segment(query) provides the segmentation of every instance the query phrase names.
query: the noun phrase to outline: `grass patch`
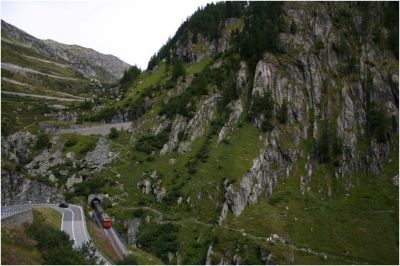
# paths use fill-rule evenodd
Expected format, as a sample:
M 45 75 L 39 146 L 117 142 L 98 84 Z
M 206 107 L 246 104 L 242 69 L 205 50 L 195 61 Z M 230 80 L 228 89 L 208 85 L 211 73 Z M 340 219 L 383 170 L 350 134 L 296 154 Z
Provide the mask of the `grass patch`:
M 197 63 L 191 64 L 186 67 L 186 73 L 189 74 L 194 74 L 201 73 L 206 66 L 211 62 L 211 58 L 207 57 Z
M 45 223 L 46 223 L 54 229 L 56 230 L 60 230 L 61 227 L 62 215 L 60 212 L 55 210 L 51 208 L 35 208 L 35 209 L 44 219 Z
M 87 224 L 88 232 L 90 237 L 93 241 L 98 249 L 100 250 L 109 258 L 114 262 L 120 261 L 118 256 L 108 239 L 105 235 L 101 228 L 99 228 L 97 224 L 91 220 L 87 220 Z
M 229 213 L 226 225 L 259 237 L 266 237 L 273 233 L 288 239 L 291 244 L 320 252 L 324 252 L 329 256 L 327 260 L 318 261 L 315 256 L 305 253 L 294 252 L 294 260 L 281 252 L 288 252 L 288 246 L 278 250 L 276 246 L 270 247 L 278 263 L 284 263 L 307 264 L 311 263 L 326 264 L 350 263 L 369 264 L 394 264 L 398 262 L 398 190 L 391 182 L 391 178 L 398 172 L 397 157 L 392 155 L 393 162 L 387 164 L 383 172 L 379 177 L 367 176 L 360 174 L 352 177 L 360 183 L 347 193 L 341 186 L 335 185 L 335 178 L 322 166 L 315 170 L 311 182 L 312 192 L 305 195 L 300 194 L 299 176 L 304 174 L 304 161 L 298 161 L 290 177 L 282 182 L 274 191 L 271 197 L 267 201 L 262 199 L 253 207 L 247 207 L 241 215 L 235 218 Z M 326 197 L 326 186 L 332 186 L 333 198 Z M 344 179 L 338 182 L 346 182 Z
M 1 250 L 2 248 L 1 264 L 6 265 L 6 264 L 21 265 L 38 265 L 43 264 L 43 259 L 39 251 L 35 246 L 36 242 L 28 236 L 27 236 L 25 228 L 21 226 L 9 229 L 2 228 L 1 233 Z
M 74 152 L 77 157 L 79 158 L 85 155 L 86 153 L 95 149 L 99 136 L 91 135 L 88 136 L 76 134 L 63 134 L 60 136 L 60 140 L 63 144 L 64 142 L 64 147 L 63 152 L 66 153 L 70 152 Z

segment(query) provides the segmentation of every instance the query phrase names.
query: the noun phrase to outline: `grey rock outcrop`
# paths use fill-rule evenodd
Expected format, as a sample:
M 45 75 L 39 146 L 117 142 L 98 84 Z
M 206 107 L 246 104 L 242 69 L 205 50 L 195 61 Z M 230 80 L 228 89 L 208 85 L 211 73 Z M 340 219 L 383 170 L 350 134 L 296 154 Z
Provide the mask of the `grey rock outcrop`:
M 9 172 L 2 170 L 1 177 L 1 192 L 2 206 L 9 205 L 32 203 L 57 203 L 64 200 L 62 192 L 56 188 L 47 185 L 37 181 L 29 179 L 17 172 Z
M 206 258 L 206 263 L 204 264 L 208 265 L 211 265 L 212 257 L 214 253 L 213 250 L 212 244 L 210 243 L 208 248 Z
M 160 188 L 162 189 L 159 188 L 155 190 L 156 198 L 158 203 L 159 201 L 159 203 L 165 198 L 166 194 L 166 190 L 165 187 Z
M 168 142 L 164 145 L 160 152 L 160 155 L 164 155 L 173 150 L 177 145 L 179 141 L 179 134 L 184 131 L 185 128 L 187 124 L 186 120 L 187 119 L 182 116 L 178 114 L 175 118 L 174 122 L 173 120 L 170 136 Z
M 143 175 L 144 179 L 140 180 L 137 184 L 137 189 L 141 191 L 143 194 L 148 195 L 152 192 L 156 197 L 157 202 L 161 202 L 165 197 L 167 192 L 165 186 L 162 186 L 162 180 L 160 176 L 158 174 L 156 170 L 150 174 L 147 172 L 143 172 Z
M 242 261 L 243 260 L 239 254 L 235 254 L 232 260 L 233 264 L 236 265 L 241 265 Z
M 236 79 L 236 87 L 238 91 L 239 96 L 242 103 L 243 103 L 247 102 L 248 96 L 248 67 L 246 63 L 247 62 L 241 61 L 240 63 L 240 67 L 237 74 Z
M 247 204 L 254 205 L 263 192 L 267 198 L 272 193 L 273 189 L 278 183 L 278 176 L 286 176 L 290 173 L 293 161 L 296 156 L 296 152 L 291 150 L 284 151 L 278 145 L 278 141 L 279 139 L 276 131 L 271 132 L 271 142 L 266 144 L 266 147 L 262 149 L 259 156 L 254 160 L 251 168 L 247 174 L 242 179 L 240 183 L 239 188 L 235 190 L 232 184 L 226 188 L 225 197 L 228 204 L 234 215 L 237 216 L 241 214 Z
M 1 145 L 3 160 L 9 160 L 14 162 L 18 164 L 26 161 L 28 157 L 29 153 L 29 148 L 34 144 L 36 137 L 29 132 L 17 132 L 5 138 L 2 137 Z
M 237 100 L 230 103 L 227 107 L 232 110 L 227 121 L 221 130 L 218 137 L 217 143 L 220 143 L 223 139 L 227 138 L 228 134 L 229 134 L 233 131 L 239 120 L 241 113 L 242 115 L 243 109 L 241 100 Z
M 260 248 L 261 259 L 265 264 L 266 265 L 274 265 L 274 264 L 271 260 L 272 254 L 271 252 L 261 247 Z
M 187 35 L 190 38 L 184 39 L 178 39 L 174 46 L 171 48 L 170 52 L 172 56 L 181 58 L 184 62 L 193 63 L 201 61 L 202 59 L 215 54 L 223 52 L 231 47 L 230 40 L 232 33 L 235 29 L 239 29 L 241 25 L 238 18 L 228 18 L 219 25 L 221 35 L 218 39 L 212 39 L 206 38 L 199 32 L 195 37 L 192 32 L 188 31 Z M 196 40 L 198 40 L 194 43 L 192 42 L 194 36 Z
M 228 212 L 228 208 L 229 208 L 227 203 L 225 202 L 223 205 L 222 210 L 221 208 L 221 213 L 218 219 L 218 224 L 221 225 L 222 225 L 223 222 L 226 218 Z
M 399 186 L 399 175 L 397 175 L 393 177 L 392 180 L 392 181 L 395 186 Z
M 32 160 L 29 164 L 25 165 L 25 169 L 27 169 L 30 176 L 49 176 L 53 173 L 52 172 L 51 168 L 64 163 L 64 161 L 62 158 L 62 154 L 61 150 L 57 150 L 53 153 L 49 150 L 45 150 L 42 152 Z
M 373 139 L 361 152 L 360 145 L 366 136 L 367 120 L 367 106 L 378 106 L 394 121 L 398 121 L 398 82 L 397 61 L 390 53 L 377 47 L 369 40 L 361 42 L 354 73 L 342 74 L 343 60 L 333 47 L 340 42 L 342 37 L 332 33 L 333 20 L 325 5 L 312 5 L 308 3 L 288 3 L 284 5 L 286 15 L 297 24 L 297 33 L 281 33 L 282 45 L 290 51 L 293 58 L 290 62 L 267 52 L 256 66 L 251 92 L 250 109 L 254 104 L 255 98 L 269 94 L 274 103 L 273 114 L 277 115 L 283 103 L 287 102 L 287 123 L 290 128 L 290 132 L 279 132 L 285 128 L 276 125 L 272 132 L 265 135 L 266 144 L 248 172 L 242 179 L 237 189 L 232 186 L 226 187 L 225 198 L 234 215 L 239 215 L 247 204 L 254 204 L 262 193 L 268 196 L 278 183 L 278 177 L 287 178 L 290 174 L 292 165 L 297 160 L 301 142 L 307 139 L 317 142 L 326 127 L 324 123 L 332 122 L 334 129 L 329 129 L 342 144 L 342 153 L 334 159 L 335 178 L 343 183 L 348 191 L 359 182 L 353 173 L 360 170 L 367 174 L 378 174 L 383 168 L 384 162 L 388 159 L 392 144 L 388 141 L 382 144 Z M 303 173 L 298 176 L 300 184 L 300 192 L 304 194 L 311 190 L 310 182 L 318 159 L 309 154 L 301 154 L 307 160 Z M 236 81 L 236 86 L 240 93 L 246 86 L 241 85 L 247 83 L 247 72 L 245 65 L 241 63 Z M 266 116 L 262 113 L 254 115 L 253 124 L 261 130 Z M 293 139 L 294 148 L 289 148 L 276 136 L 285 133 L 289 139 Z M 314 46 L 317 36 L 322 41 L 324 48 L 316 52 Z M 354 15 L 353 20 L 356 29 L 360 27 L 360 19 Z M 398 132 L 398 122 L 388 127 L 393 132 Z M 332 192 L 328 185 L 327 194 L 331 198 Z M 312 22 L 303 18 L 307 16 L 311 17 Z M 332 74 L 341 78 L 332 78 Z M 371 102 L 367 103 L 367 97 Z
M 208 125 L 214 118 L 214 114 L 216 110 L 218 100 L 222 97 L 218 94 L 214 94 L 210 96 L 204 96 L 200 101 L 200 109 L 196 113 L 194 117 L 189 121 L 186 127 L 184 135 L 188 137 L 187 141 L 181 143 L 178 150 L 180 153 L 184 153 L 190 150 L 191 143 L 195 140 L 200 136 L 203 135 Z
M 136 248 L 137 241 L 137 237 L 139 230 L 140 224 L 141 226 L 142 221 L 140 218 L 136 218 L 135 216 L 135 218 L 125 221 L 124 224 L 125 228 L 127 228 L 127 244 L 128 246 L 132 246 Z
M 36 52 L 51 58 L 59 65 L 67 65 L 80 72 L 87 78 L 97 79 L 106 82 L 111 80 L 115 81 L 121 78 L 124 72 L 129 66 L 129 65 L 113 55 L 106 55 L 89 48 L 85 48 L 77 45 L 68 45 L 56 42 L 52 40 L 41 40 L 34 37 L 6 22 L 2 20 L 1 23 L 2 33 L 2 37 L 15 44 L 32 49 Z
M 137 184 L 137 188 L 144 194 L 148 195 L 151 191 L 151 183 L 150 179 L 145 179 L 143 180 L 138 182 Z
M 111 151 L 111 150 L 108 143 L 105 138 L 100 138 L 97 143 L 95 148 L 93 151 L 89 151 L 81 161 L 81 165 L 93 170 L 93 171 L 98 172 L 102 171 L 105 167 L 105 166 L 109 164 L 113 161 L 118 157 L 118 153 Z
M 166 129 L 167 129 L 170 124 L 170 122 L 166 117 L 165 115 L 160 118 L 160 122 L 153 126 L 151 130 L 151 134 L 155 136 L 161 133 Z
M 79 175 L 77 178 L 75 174 L 72 175 L 72 176 L 67 179 L 66 186 L 69 190 L 70 189 L 74 186 L 72 185 L 78 184 L 83 182 L 83 180 L 82 176 Z

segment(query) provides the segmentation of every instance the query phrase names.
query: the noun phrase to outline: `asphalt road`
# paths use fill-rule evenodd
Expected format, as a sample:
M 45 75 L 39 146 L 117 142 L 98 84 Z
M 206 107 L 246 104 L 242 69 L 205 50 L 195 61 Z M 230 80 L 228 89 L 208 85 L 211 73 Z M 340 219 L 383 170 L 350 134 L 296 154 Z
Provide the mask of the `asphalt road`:
M 111 128 L 115 128 L 118 130 L 124 130 L 128 129 L 132 127 L 132 122 L 123 122 L 121 123 L 117 123 L 107 124 L 92 126 L 78 128 L 68 129 L 63 129 L 59 130 L 60 135 L 61 134 L 68 133 L 74 133 L 82 135 L 90 135 L 95 134 L 106 135 L 110 133 Z
M 1 217 L 2 219 L 11 215 L 18 214 L 16 213 L 21 212 L 30 208 L 42 208 L 40 207 L 52 208 L 62 213 L 62 219 L 61 230 L 67 233 L 74 242 L 74 247 L 79 247 L 86 242 L 89 242 L 89 237 L 87 231 L 86 223 L 82 207 L 75 205 L 69 204 L 69 208 L 61 208 L 56 204 L 29 204 L 25 205 L 18 205 L 2 206 L 1 211 Z M 97 251 L 97 258 L 104 260 L 108 264 L 112 264 L 107 260 Z

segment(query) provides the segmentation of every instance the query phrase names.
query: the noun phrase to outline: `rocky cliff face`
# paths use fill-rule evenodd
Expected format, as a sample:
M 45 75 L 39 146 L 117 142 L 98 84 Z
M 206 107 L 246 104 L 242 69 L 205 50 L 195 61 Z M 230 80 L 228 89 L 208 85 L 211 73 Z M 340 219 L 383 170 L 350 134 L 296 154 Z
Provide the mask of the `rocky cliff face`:
M 251 30 L 252 18 L 262 13 L 262 4 L 238 4 L 239 9 L 220 16 L 218 23 L 186 23 L 172 40 L 167 53 L 151 71 L 141 74 L 117 105 L 104 107 L 125 106 L 112 114 L 112 121 L 125 121 L 128 117 L 134 121 L 128 137 L 124 131 L 115 139 L 99 139 L 95 148 L 85 154 L 61 151 L 64 142 L 29 157 L 35 137 L 24 133 L 9 137 L 3 146 L 9 165 L 22 161 L 28 174 L 36 178 L 48 178 L 52 184 L 77 197 L 86 197 L 85 181 L 90 189 L 100 189 L 93 184 L 109 185 L 110 211 L 114 216 L 116 226 L 126 238 L 128 244 L 156 255 L 166 263 L 201 264 L 254 264 L 336 262 L 354 263 L 355 258 L 362 257 L 359 262 L 371 263 L 365 245 L 357 240 L 370 233 L 391 230 L 383 224 L 379 230 L 375 220 L 376 213 L 385 217 L 387 224 L 399 224 L 393 215 L 397 210 L 398 176 L 393 165 L 398 144 L 398 59 L 386 42 L 390 30 L 384 24 L 385 3 L 373 3 L 373 8 L 356 3 L 283 2 L 275 22 L 279 49 L 274 50 L 262 39 L 262 53 L 256 56 L 243 54 L 244 40 L 250 42 L 252 37 L 265 33 L 257 30 L 246 40 L 246 30 Z M 14 188 L 11 179 L 20 180 L 9 168 L 5 173 L 4 186 L 19 195 L 25 185 Z M 225 13 L 217 8 L 235 8 L 223 2 L 208 9 L 218 14 Z M 181 76 L 175 77 L 176 58 L 184 62 Z M 351 231 L 354 222 L 358 221 L 363 218 L 363 229 L 359 233 Z M 342 251 L 342 241 L 348 243 L 350 251 Z M 208 26 L 217 32 L 210 33 L 199 26 Z M 43 190 L 30 181 L 37 194 Z M 396 251 L 396 239 L 392 239 L 391 248 Z M 343 220 L 335 219 L 339 212 L 344 215 Z M 372 208 L 358 212 L 373 202 Z M 4 201 L 16 200 L 11 195 Z M 111 168 L 100 174 L 107 167 Z
M 113 55 L 106 55 L 89 48 L 85 48 L 77 45 L 67 45 L 50 40 L 42 41 L 43 45 L 38 45 L 38 50 L 44 54 L 53 57 L 60 58 L 68 62 L 77 70 L 82 73 L 85 77 L 90 78 L 97 79 L 101 81 L 114 80 L 120 79 L 125 71 L 129 66 L 129 65 Z
M 170 52 L 172 58 L 179 57 L 185 62 L 194 63 L 201 61 L 204 58 L 223 52 L 227 50 L 231 47 L 230 38 L 234 31 L 234 30 L 243 28 L 243 21 L 237 18 L 229 18 L 224 21 L 221 21 L 219 25 L 219 31 L 221 35 L 218 39 L 209 38 L 204 36 L 200 33 L 193 33 L 189 31 L 183 38 L 177 40 L 176 44 L 172 47 Z M 197 41 L 193 42 L 194 38 Z
M 391 30 L 385 25 L 386 4 L 375 3 L 370 6 L 356 3 L 329 3 L 289 2 L 281 4 L 253 3 L 239 6 L 239 12 L 224 12 L 224 8 L 234 8 L 227 3 L 208 7 L 187 21 L 152 62 L 158 62 L 147 75 L 156 80 L 158 94 L 152 97 L 152 105 L 135 123 L 132 132 L 135 166 L 129 169 L 129 180 L 134 179 L 131 191 L 141 199 L 131 201 L 140 204 L 157 207 L 175 223 L 181 219 L 190 224 L 179 223 L 184 236 L 193 226 L 194 240 L 180 243 L 179 255 L 185 260 L 192 262 L 195 247 L 202 247 L 202 260 L 195 263 L 217 264 L 304 263 L 301 257 L 305 254 L 324 260 L 332 260 L 331 244 L 323 251 L 320 244 L 309 244 L 317 239 L 330 242 L 335 236 L 319 236 L 328 229 L 323 223 L 336 227 L 339 222 L 344 229 L 346 222 L 331 221 L 337 213 L 326 209 L 336 206 L 363 208 L 349 203 L 343 204 L 342 199 L 360 201 L 360 191 L 375 195 L 365 182 L 380 183 L 385 175 L 385 184 L 392 194 L 397 183 L 396 174 L 385 174 L 393 159 L 398 143 L 398 58 L 396 53 L 386 45 Z M 137 222 L 127 220 L 125 226 L 131 228 L 132 244 L 136 238 Z M 185 64 L 180 77 L 170 78 L 175 74 L 178 58 Z M 195 19 L 202 17 L 212 20 L 208 12 L 217 16 L 218 20 L 207 22 Z M 342 213 L 349 220 L 357 220 L 359 216 Z M 142 87 L 132 86 L 132 93 L 136 93 Z M 151 177 L 155 169 L 161 178 Z M 369 219 L 371 232 L 376 224 Z M 345 228 L 340 234 L 345 235 L 351 229 Z M 213 228 L 208 239 L 203 232 L 209 232 Z M 272 16 L 262 23 L 264 16 Z M 150 82 L 150 78 L 143 77 L 143 81 Z M 156 59 L 167 52 L 165 57 Z
M 56 203 L 63 199 L 62 191 L 36 180 L 29 179 L 19 169 L 7 169 L 7 167 L 3 167 L 5 165 L 9 162 L 19 165 L 23 165 L 28 162 L 31 150 L 36 141 L 36 136 L 28 132 L 18 132 L 5 138 L 2 137 L 2 173 L 1 181 L 2 205 L 20 204 L 29 203 Z
M 112 151 L 108 143 L 104 138 L 100 138 L 96 144 L 94 150 L 88 151 L 82 159 L 77 159 L 74 152 L 70 152 L 63 154 L 62 147 L 65 145 L 59 141 L 59 136 L 55 136 L 49 141 L 54 147 L 54 149 L 46 147 L 38 154 L 34 157 L 32 156 L 33 150 L 37 149 L 36 145 L 37 137 L 29 132 L 18 132 L 6 138 L 2 137 L 2 204 L 11 205 L 9 204 L 37 203 L 56 203 L 64 199 L 63 193 L 67 191 L 74 191 L 74 185 L 84 182 L 83 177 L 86 177 L 102 170 L 118 157 L 118 153 Z
M 391 51 L 377 44 L 374 33 L 366 28 L 376 27 L 368 18 L 383 19 L 382 8 L 367 11 L 355 5 L 349 5 L 314 3 L 284 3 L 282 10 L 286 28 L 280 34 L 280 44 L 284 54 L 266 52 L 251 70 L 245 61 L 240 62 L 235 78 L 238 100 L 232 101 L 224 108 L 230 111 L 226 121 L 219 133 L 218 144 L 234 130 L 243 112 L 262 109 L 268 99 L 272 104 L 272 109 L 264 112 L 253 113 L 251 123 L 262 131 L 266 131 L 263 147 L 246 175 L 242 176 L 240 183 L 226 187 L 225 198 L 227 203 L 235 216 L 240 215 L 246 206 L 255 204 L 261 195 L 269 196 L 280 182 L 280 178 L 286 178 L 290 176 L 292 168 L 299 158 L 307 158 L 304 168 L 307 172 L 298 177 L 301 184 L 301 193 L 311 192 L 308 184 L 313 177 L 313 169 L 319 164 L 329 162 L 333 164 L 335 178 L 342 181 L 349 191 L 357 182 L 352 176 L 357 171 L 378 174 L 382 168 L 383 162 L 387 160 L 392 143 L 390 134 L 398 135 L 398 71 L 396 58 Z M 219 22 L 219 38 L 205 37 L 200 33 L 193 34 L 190 30 L 175 42 L 170 51 L 171 58 L 180 58 L 185 62 L 194 63 L 232 48 L 233 32 L 243 30 L 243 21 L 236 18 L 229 18 Z M 203 134 L 208 122 L 213 120 L 213 109 L 208 107 L 210 100 L 203 100 L 196 115 L 185 125 L 185 120 L 177 116 L 173 124 L 170 139 L 161 152 L 161 156 L 178 146 L 181 153 L 190 151 L 191 142 Z M 380 128 L 382 136 L 376 136 L 371 129 L 374 125 L 371 117 L 378 114 L 384 119 L 391 120 L 384 128 Z M 219 69 L 226 61 L 219 59 L 209 69 Z M 184 132 L 186 139 L 179 144 L 178 132 Z M 328 148 L 322 152 L 328 153 L 330 158 L 325 158 L 321 155 L 324 144 Z M 280 123 L 280 114 L 285 111 L 285 121 Z M 388 30 L 383 27 L 382 36 L 388 36 Z M 223 208 L 220 219 L 226 216 L 226 208 Z M 308 148 L 304 149 L 304 143 L 312 143 Z M 347 18 L 343 18 L 341 14 L 346 14 Z M 329 135 L 328 140 L 323 138 Z
M 398 121 L 397 89 L 398 85 L 397 61 L 390 52 L 377 48 L 369 35 L 354 48 L 353 55 L 357 60 L 351 73 L 342 73 L 343 61 L 334 49 L 341 31 L 333 26 L 334 17 L 328 14 L 327 6 L 322 5 L 317 7 L 308 3 L 286 3 L 285 9 L 288 19 L 295 22 L 298 30 L 296 34 L 281 34 L 282 45 L 288 48 L 291 61 L 284 62 L 272 54 L 265 54 L 264 58 L 257 63 L 252 86 L 252 105 L 256 98 L 270 95 L 275 104 L 273 112 L 277 113 L 284 102 L 288 102 L 288 126 L 292 129 L 289 137 L 295 145 L 296 149 L 287 149 L 279 138 L 282 131 L 287 129 L 278 126 L 266 136 L 265 147 L 260 152 L 248 174 L 243 177 L 238 189 L 233 189 L 232 185 L 227 188 L 225 197 L 234 215 L 239 215 L 247 204 L 254 204 L 261 194 L 270 195 L 274 186 L 278 185 L 278 176 L 289 176 L 292 165 L 298 156 L 298 151 L 302 152 L 299 145 L 302 140 L 312 139 L 315 143 L 324 133 L 324 123 L 330 122 L 335 129 L 334 133 L 341 141 L 343 152 L 337 157 L 334 168 L 336 178 L 344 181 L 349 190 L 357 181 L 351 180 L 352 172 L 357 171 L 379 173 L 383 161 L 387 160 L 390 148 L 390 142 L 382 143 L 373 138 L 366 152 L 359 147 L 367 136 L 367 114 L 371 105 L 380 108 L 394 121 Z M 361 19 L 356 10 L 352 16 L 353 26 L 357 31 Z M 306 163 L 305 168 L 308 172 L 307 179 L 312 178 L 312 165 L 316 160 Z M 264 118 L 261 114 L 253 121 L 255 126 L 261 128 Z M 398 132 L 398 124 L 389 125 L 388 131 Z M 323 48 L 316 50 L 315 45 L 318 40 L 322 40 Z M 306 178 L 300 175 L 300 182 L 304 184 Z M 272 168 L 272 164 L 277 165 L 277 169 Z M 314 17 L 311 21 L 305 18 Z
M 63 194 L 61 190 L 37 181 L 29 179 L 22 175 L 18 172 L 12 172 L 2 171 L 1 180 L 2 206 L 9 205 L 32 203 L 58 203 L 64 200 Z
M 121 78 L 124 72 L 130 65 L 115 57 L 115 56 L 102 54 L 92 49 L 74 45 L 67 45 L 50 40 L 42 40 L 38 39 L 2 20 L 1 24 L 2 32 L 2 40 L 8 42 L 30 48 L 41 54 L 45 55 L 53 59 L 57 62 L 68 65 L 80 72 L 87 78 L 97 79 L 101 81 L 108 82 L 111 80 L 116 80 Z

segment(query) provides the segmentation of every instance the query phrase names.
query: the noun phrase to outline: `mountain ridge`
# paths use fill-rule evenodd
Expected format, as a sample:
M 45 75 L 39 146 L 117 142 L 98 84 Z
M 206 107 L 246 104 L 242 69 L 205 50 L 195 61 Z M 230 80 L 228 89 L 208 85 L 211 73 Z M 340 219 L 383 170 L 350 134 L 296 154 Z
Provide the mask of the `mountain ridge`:
M 64 110 L 77 112 L 82 126 L 127 121 L 133 121 L 129 130 L 112 130 L 107 134 L 89 136 L 77 134 L 53 134 L 52 127 L 44 124 L 40 131 L 16 132 L 3 136 L 2 187 L 6 202 L 53 200 L 55 195 L 64 196 L 67 201 L 85 205 L 90 194 L 102 195 L 104 208 L 113 219 L 113 226 L 126 242 L 134 261 L 154 256 L 168 264 L 398 264 L 398 175 L 399 171 L 398 52 L 394 44 L 398 38 L 398 2 L 221 2 L 200 8 L 179 27 L 176 33 L 151 59 L 146 72 L 132 66 L 118 83 L 119 101 L 96 96 L 95 102 Z M 21 187 L 30 179 L 53 188 L 56 192 L 37 196 L 44 186 L 32 185 L 23 193 Z M 49 142 L 41 141 L 47 135 Z M 16 178 L 20 184 L 11 183 Z
M 35 37 L 2 20 L 2 39 L 6 39 L 11 35 L 14 42 L 30 47 L 41 54 L 63 60 L 71 65 L 75 69 L 83 74 L 87 78 L 92 78 L 97 79 L 103 82 L 115 81 L 121 78 L 124 72 L 130 65 L 112 54 L 103 54 L 91 48 L 87 48 L 76 44 L 70 45 L 64 44 L 50 39 L 42 40 Z

